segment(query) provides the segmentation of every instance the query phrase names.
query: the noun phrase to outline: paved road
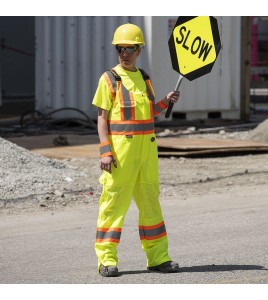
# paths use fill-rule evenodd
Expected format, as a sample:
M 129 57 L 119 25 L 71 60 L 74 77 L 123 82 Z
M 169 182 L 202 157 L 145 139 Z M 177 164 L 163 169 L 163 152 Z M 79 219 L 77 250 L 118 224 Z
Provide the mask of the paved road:
M 165 274 L 151 273 L 146 270 L 146 260 L 139 241 L 137 226 L 137 209 L 133 202 L 126 217 L 120 245 L 118 249 L 120 277 L 114 278 L 103 278 L 97 272 L 96 266 L 97 262 L 94 251 L 95 229 L 98 208 L 96 203 L 91 203 L 86 206 L 67 208 L 63 211 L 45 211 L 32 214 L 0 216 L 0 283 L 34 283 L 88 284 L 113 283 L 152 283 L 157 284 L 170 283 L 201 284 L 214 283 L 218 284 L 239 283 L 268 283 L 268 197 L 268 187 L 260 186 L 258 190 L 249 188 L 242 191 L 240 196 L 234 198 L 231 190 L 223 195 L 217 194 L 210 194 L 198 197 L 189 197 L 185 200 L 171 199 L 161 199 L 162 206 L 169 238 L 170 254 L 173 259 L 179 262 L 182 271 L 175 274 Z

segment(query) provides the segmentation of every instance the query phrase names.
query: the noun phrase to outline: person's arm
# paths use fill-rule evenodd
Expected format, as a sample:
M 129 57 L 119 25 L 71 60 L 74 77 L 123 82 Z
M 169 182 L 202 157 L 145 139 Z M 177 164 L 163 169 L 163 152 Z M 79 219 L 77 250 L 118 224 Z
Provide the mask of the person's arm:
M 100 165 L 101 169 L 110 173 L 112 173 L 111 166 L 112 162 L 115 168 L 116 166 L 117 168 L 116 160 L 115 160 L 111 149 L 111 145 L 108 136 L 108 127 L 107 123 L 108 115 L 108 111 L 100 108 L 98 108 L 98 133 L 100 142 L 99 146 L 100 150 L 100 154 L 101 160 Z
M 166 96 L 166 97 L 161 100 L 154 105 L 154 116 L 155 116 L 159 115 L 161 111 L 165 110 L 168 106 L 170 102 L 172 102 L 174 103 L 178 101 L 180 96 L 180 92 L 178 91 L 170 91 Z
M 171 91 L 171 93 L 170 91 L 164 99 L 162 99 L 162 103 L 164 103 L 167 107 L 171 101 L 172 102 L 174 103 L 178 101 L 180 96 L 180 92 L 178 91 Z

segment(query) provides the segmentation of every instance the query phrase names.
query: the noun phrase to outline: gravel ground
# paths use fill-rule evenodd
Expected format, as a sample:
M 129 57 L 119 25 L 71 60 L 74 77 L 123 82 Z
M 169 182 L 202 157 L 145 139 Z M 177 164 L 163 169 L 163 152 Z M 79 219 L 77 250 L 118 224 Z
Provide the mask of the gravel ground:
M 136 235 L 136 209 L 133 215 L 128 214 L 128 218 L 132 218 L 124 230 L 125 234 L 120 245 L 122 271 L 123 275 L 116 280 L 103 280 L 96 271 L 96 263 L 92 245 L 95 239 L 95 225 L 101 186 L 98 179 L 101 174 L 98 158 L 76 158 L 60 160 L 47 158 L 34 153 L 0 137 L 0 205 L 2 244 L 2 251 L 5 255 L 1 257 L 2 282 L 17 283 L 141 283 L 166 283 L 168 287 L 172 283 L 181 290 L 181 284 L 199 283 L 222 284 L 249 283 L 254 284 L 267 283 L 267 223 L 266 219 L 267 203 L 266 199 L 268 183 L 268 154 L 237 155 L 224 157 L 202 158 L 159 158 L 160 198 L 165 209 L 166 220 L 172 240 L 169 247 L 173 257 L 179 258 L 181 273 L 167 275 L 144 272 L 144 258 L 141 254 L 140 244 Z M 184 132 L 165 130 L 162 135 L 181 135 L 191 138 L 253 140 L 268 143 L 268 121 L 253 130 L 228 132 L 224 130 L 214 133 L 198 134 L 193 127 Z M 138 241 L 133 243 L 132 235 L 134 231 Z M 134 259 L 129 267 L 129 256 Z M 212 297 L 219 292 L 217 287 Z M 254 297 L 259 292 L 254 289 Z
M 0 147 L 1 151 L 0 162 L 0 214 L 12 214 L 32 211 L 61 209 L 68 206 L 93 202 L 97 202 L 101 192 L 101 187 L 98 181 L 101 172 L 98 159 L 84 159 L 77 158 L 61 160 L 47 158 L 31 152 L 0 137 Z M 236 186 L 243 188 L 243 186 L 252 186 L 257 189 L 259 185 L 268 184 L 268 154 L 249 155 L 209 158 L 160 158 L 159 162 L 161 197 L 171 197 L 179 195 L 181 200 L 185 199 L 188 195 L 204 195 L 208 190 L 223 193 L 231 187 Z M 268 119 L 253 130 L 246 131 L 228 132 L 221 130 L 217 133 L 199 134 L 194 133 L 195 128 L 190 128 L 187 135 L 189 138 L 193 137 L 225 139 L 246 139 L 264 142 L 268 142 Z M 170 129 L 161 134 L 171 134 Z

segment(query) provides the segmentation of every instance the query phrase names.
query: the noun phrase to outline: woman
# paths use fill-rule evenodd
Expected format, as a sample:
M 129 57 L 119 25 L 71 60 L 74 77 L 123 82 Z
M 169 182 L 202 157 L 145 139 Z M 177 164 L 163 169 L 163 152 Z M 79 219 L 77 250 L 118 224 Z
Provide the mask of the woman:
M 116 248 L 119 242 L 125 216 L 133 196 L 139 211 L 139 233 L 143 250 L 146 254 L 147 260 L 147 269 L 151 271 L 168 272 L 177 272 L 179 268 L 178 264 L 173 262 L 168 254 L 168 240 L 159 200 L 158 159 L 157 145 L 154 130 L 154 117 L 168 107 L 170 101 L 177 102 L 179 97 L 179 92 L 171 92 L 163 99 L 155 104 L 154 93 L 149 76 L 141 69 L 136 68 L 136 61 L 141 53 L 141 46 L 145 45 L 142 30 L 134 24 L 125 24 L 118 27 L 115 32 L 112 43 L 115 47 L 118 54 L 119 64 L 109 71 L 105 72 L 101 77 L 92 103 L 98 107 L 98 127 L 100 154 L 101 159 L 100 166 L 103 171 L 99 181 L 104 187 L 100 198 L 95 249 L 98 260 L 98 269 L 100 274 L 105 277 L 118 276 L 118 261 Z

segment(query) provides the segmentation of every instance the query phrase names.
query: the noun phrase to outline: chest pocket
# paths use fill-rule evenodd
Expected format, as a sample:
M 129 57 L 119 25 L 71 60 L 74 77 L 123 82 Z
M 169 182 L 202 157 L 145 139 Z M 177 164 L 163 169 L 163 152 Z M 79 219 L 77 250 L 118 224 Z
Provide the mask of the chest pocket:
M 127 90 L 122 83 L 121 77 L 117 73 L 114 69 L 109 70 L 105 73 L 108 75 L 113 91 L 112 91 L 115 96 L 115 100 L 113 106 L 110 117 L 111 120 L 119 120 L 124 121 L 147 120 L 152 119 L 152 102 L 154 102 L 154 97 L 149 86 L 150 82 L 149 75 L 143 70 L 139 68 L 146 83 L 146 93 L 133 93 Z
M 151 103 L 152 103 L 149 99 L 146 93 L 140 93 L 134 95 L 135 103 L 135 119 L 138 120 L 148 120 L 152 118 L 152 110 Z

